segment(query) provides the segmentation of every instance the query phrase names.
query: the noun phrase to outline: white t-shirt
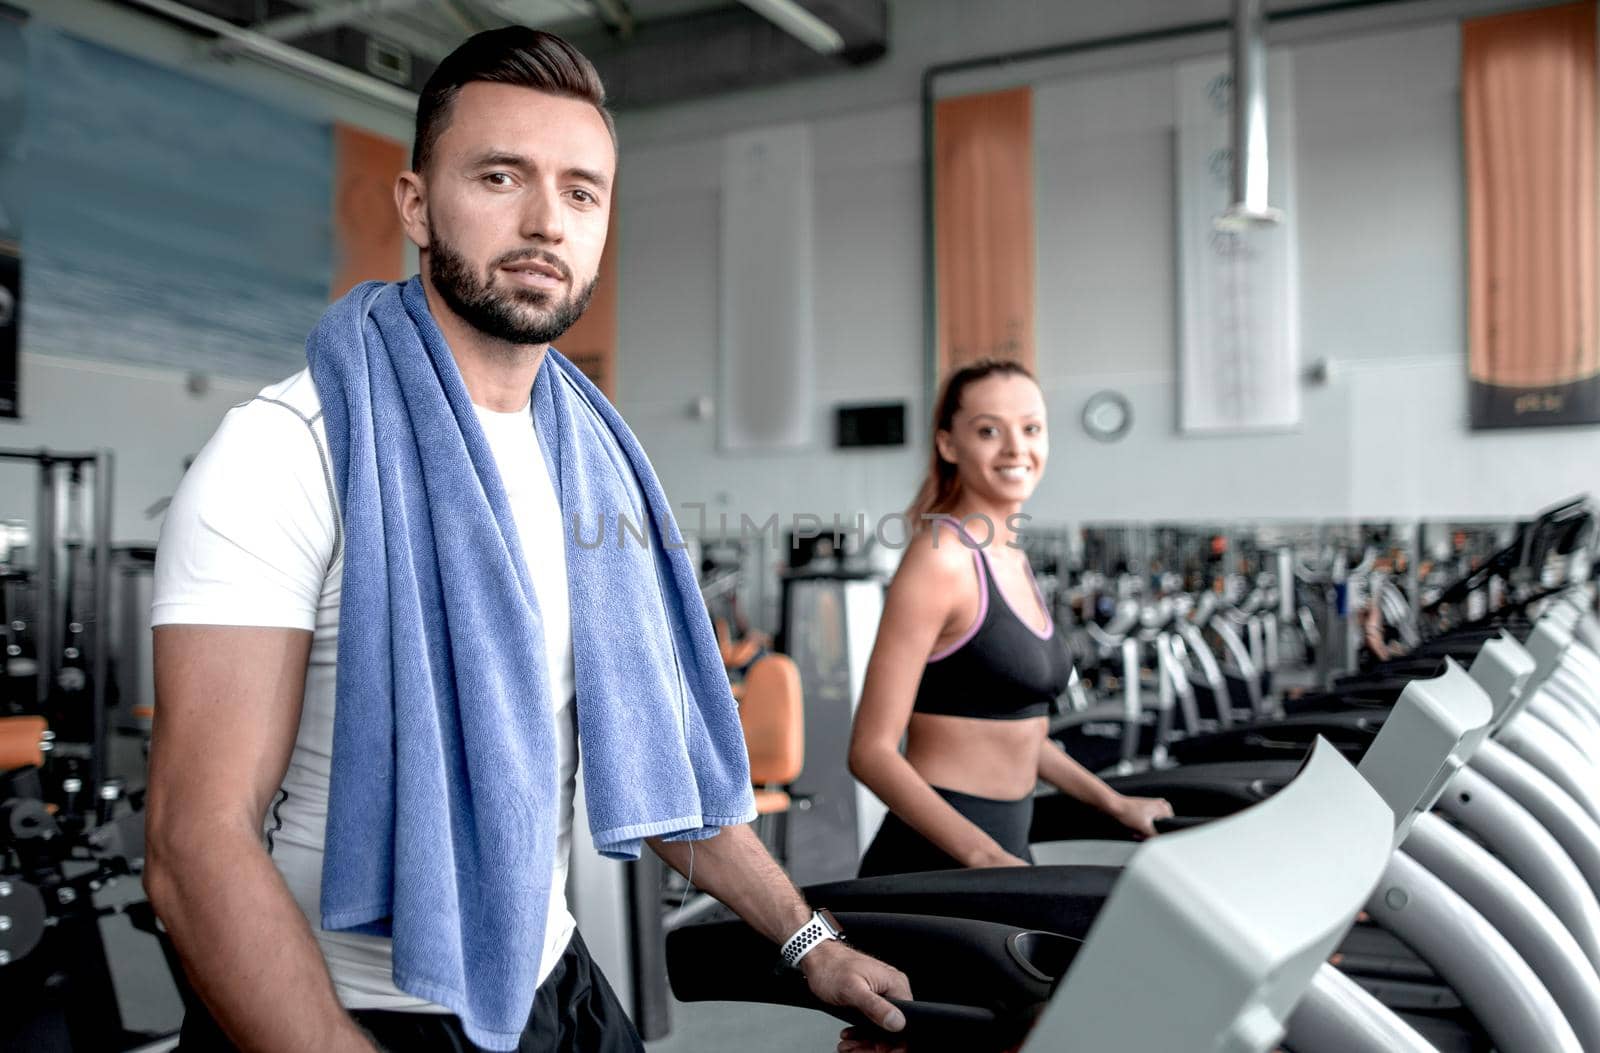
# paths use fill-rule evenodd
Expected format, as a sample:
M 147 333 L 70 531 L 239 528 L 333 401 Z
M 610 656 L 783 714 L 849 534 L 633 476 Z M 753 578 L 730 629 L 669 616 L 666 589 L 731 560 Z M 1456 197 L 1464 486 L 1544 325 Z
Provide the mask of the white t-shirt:
M 341 1001 L 347 1008 L 445 1012 L 441 1007 L 401 992 L 393 985 L 391 941 L 385 938 L 321 930 L 319 905 L 334 722 L 336 662 L 343 560 L 342 534 L 320 405 L 310 374 L 303 371 L 230 411 L 184 477 L 165 517 L 157 555 L 152 621 L 155 626 L 175 624 L 274 626 L 313 631 L 302 716 L 290 762 L 265 821 L 264 836 L 274 862 L 317 937 Z M 503 481 L 543 620 L 561 786 L 557 847 L 539 976 L 541 983 L 563 954 L 575 927 L 565 898 L 577 764 L 570 609 L 565 560 L 550 556 L 565 550 L 560 509 L 528 410 L 503 414 L 475 406 Z

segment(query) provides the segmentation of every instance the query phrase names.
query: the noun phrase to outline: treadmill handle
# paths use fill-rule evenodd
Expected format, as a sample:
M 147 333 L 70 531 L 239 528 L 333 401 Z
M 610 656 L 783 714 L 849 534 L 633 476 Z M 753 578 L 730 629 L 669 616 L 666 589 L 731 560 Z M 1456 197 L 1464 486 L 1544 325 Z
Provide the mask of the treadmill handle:
M 1173 817 L 1154 820 L 1153 825 L 1157 833 L 1167 833 L 1176 832 L 1213 822 L 1215 817 L 1187 816 L 1175 816 Z
M 865 1036 L 893 1045 L 900 1044 L 913 1053 L 995 1053 L 1014 1048 L 1031 1026 L 1033 1020 L 1002 1019 L 989 1009 L 970 1005 L 891 998 L 887 1000 L 904 1014 L 906 1023 L 902 1032 L 887 1032 L 854 1009 L 817 1005 L 822 1009 L 846 1021 Z

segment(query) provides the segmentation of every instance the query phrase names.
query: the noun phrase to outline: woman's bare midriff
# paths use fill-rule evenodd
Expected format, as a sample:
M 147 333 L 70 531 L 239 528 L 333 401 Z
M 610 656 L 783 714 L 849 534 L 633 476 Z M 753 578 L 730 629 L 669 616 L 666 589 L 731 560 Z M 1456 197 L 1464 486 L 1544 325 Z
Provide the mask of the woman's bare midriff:
M 1040 745 L 1047 732 L 1048 719 L 1044 716 L 1013 720 L 1003 720 L 914 713 L 909 721 L 905 755 L 908 762 L 930 785 L 995 800 L 1014 800 L 1029 795 L 1035 789 Z

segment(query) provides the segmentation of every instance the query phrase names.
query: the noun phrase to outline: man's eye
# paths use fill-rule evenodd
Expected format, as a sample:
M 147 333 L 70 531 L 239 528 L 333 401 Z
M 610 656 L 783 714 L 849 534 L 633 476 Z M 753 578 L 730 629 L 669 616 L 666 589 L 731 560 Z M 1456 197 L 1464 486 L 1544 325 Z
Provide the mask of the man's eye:
M 482 178 L 492 186 L 501 187 L 511 186 L 512 178 L 508 173 L 500 172 L 492 172 Z
M 573 191 L 574 196 L 580 201 L 586 204 L 592 204 L 597 203 L 597 198 L 590 191 L 579 188 Z

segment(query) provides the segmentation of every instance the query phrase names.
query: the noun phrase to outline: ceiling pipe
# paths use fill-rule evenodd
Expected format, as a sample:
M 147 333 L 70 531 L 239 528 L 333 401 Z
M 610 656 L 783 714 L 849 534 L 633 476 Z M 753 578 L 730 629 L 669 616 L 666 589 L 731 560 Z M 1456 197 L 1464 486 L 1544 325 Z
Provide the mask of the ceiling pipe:
M 391 20 L 383 21 L 369 36 L 395 45 L 411 52 L 413 56 L 437 64 L 442 61 L 469 32 L 463 32 L 460 37 L 440 32 L 434 28 Z
M 819 53 L 826 55 L 835 55 L 845 49 L 844 37 L 833 27 L 794 0 L 740 0 L 748 7 Z
M 488 28 L 488 24 L 476 15 L 465 8 L 456 0 L 441 0 L 440 10 L 449 16 L 461 29 L 465 35 L 471 36 Z
M 248 27 L 251 32 L 276 40 L 292 40 L 346 24 L 361 18 L 389 13 L 402 9 L 420 6 L 422 0 L 346 0 L 344 2 L 256 23 Z M 238 51 L 238 45 L 229 42 L 219 46 L 219 50 Z
M 478 0 L 481 4 L 498 16 L 513 24 L 537 27 L 551 24 L 562 20 L 562 15 L 552 10 L 552 7 L 560 8 L 569 16 L 603 19 L 601 10 L 595 0 Z
M 1235 0 L 1232 42 L 1232 203 L 1214 220 L 1218 230 L 1239 231 L 1280 223 L 1284 214 L 1268 205 L 1268 138 L 1265 28 L 1261 0 Z
M 604 22 L 625 39 L 631 37 L 634 32 L 636 23 L 633 13 L 624 0 L 594 0 L 594 5 Z
M 126 0 L 132 4 L 238 45 L 238 53 L 411 115 L 415 113 L 418 97 L 414 94 L 210 15 L 173 0 Z

